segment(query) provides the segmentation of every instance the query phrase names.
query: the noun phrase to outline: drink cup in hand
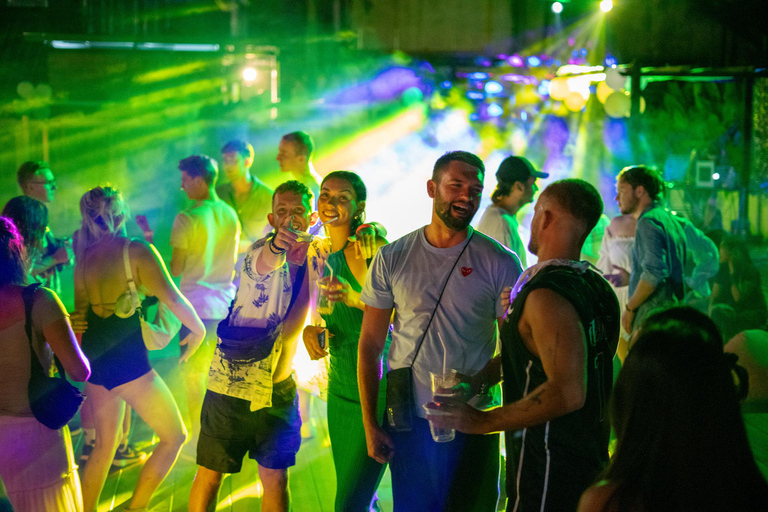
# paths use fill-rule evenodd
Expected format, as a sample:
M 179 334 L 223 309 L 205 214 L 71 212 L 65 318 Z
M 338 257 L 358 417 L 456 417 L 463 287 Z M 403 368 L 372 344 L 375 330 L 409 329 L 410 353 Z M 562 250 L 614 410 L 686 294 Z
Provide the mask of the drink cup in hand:
M 332 314 L 335 302 L 329 299 L 328 292 L 336 289 L 339 285 L 331 283 L 331 278 L 325 277 L 317 281 L 317 290 L 318 294 L 317 299 L 317 312 L 322 315 L 327 316 Z
M 299 226 L 293 223 L 294 218 L 292 215 L 289 219 L 287 228 L 294 233 L 296 236 L 295 242 L 287 249 L 286 258 L 287 262 L 296 265 L 302 265 L 306 262 L 308 250 L 313 237 L 307 232 L 298 230 Z
M 429 409 L 429 414 L 435 416 L 443 414 L 439 407 L 442 398 L 447 397 L 456 397 L 461 395 L 457 387 L 460 382 L 456 370 L 449 370 L 445 372 L 430 372 L 431 380 L 431 386 L 434 403 L 438 404 L 438 407 Z M 430 420 L 430 430 L 432 437 L 435 442 L 447 442 L 452 441 L 455 437 L 455 430 L 453 429 L 435 427 Z
M 287 250 L 286 257 L 286 261 L 295 265 L 302 265 L 306 262 L 308 250 L 312 239 L 313 238 L 305 233 L 301 232 L 297 238 L 296 242 Z M 305 240 L 302 235 L 306 235 L 309 237 Z

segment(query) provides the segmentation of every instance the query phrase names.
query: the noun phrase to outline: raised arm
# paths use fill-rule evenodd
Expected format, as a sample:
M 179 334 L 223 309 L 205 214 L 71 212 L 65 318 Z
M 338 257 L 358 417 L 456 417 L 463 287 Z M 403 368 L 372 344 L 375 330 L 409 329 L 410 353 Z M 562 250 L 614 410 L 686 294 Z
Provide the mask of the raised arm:
M 171 279 L 163 262 L 153 245 L 140 242 L 132 242 L 130 246 L 130 259 L 137 262 L 136 271 L 137 284 L 143 286 L 149 295 L 154 295 L 162 302 L 168 306 L 171 310 L 191 332 L 185 339 L 179 341 L 181 345 L 189 345 L 180 361 L 185 362 L 199 346 L 205 336 L 205 327 L 190 303 L 180 292 Z
M 283 223 L 283 225 L 277 227 L 275 235 L 267 240 L 265 247 L 260 252 L 256 259 L 256 269 L 259 274 L 265 275 L 282 266 L 286 260 L 286 254 L 293 246 L 296 242 L 299 234 L 291 228 L 293 216 L 288 216 Z
M 386 309 L 375 308 L 365 305 L 358 351 L 358 380 L 367 447 L 369 456 L 382 464 L 392 459 L 394 444 L 379 424 L 377 417 L 377 408 L 379 387 L 382 376 L 381 356 L 384 348 L 392 314 L 392 308 Z

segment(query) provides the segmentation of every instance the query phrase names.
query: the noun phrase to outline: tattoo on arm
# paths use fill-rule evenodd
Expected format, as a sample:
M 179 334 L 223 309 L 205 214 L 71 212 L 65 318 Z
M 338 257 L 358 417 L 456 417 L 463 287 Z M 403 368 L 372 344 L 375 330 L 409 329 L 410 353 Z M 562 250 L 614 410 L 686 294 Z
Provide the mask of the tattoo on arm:
M 540 389 L 540 391 L 534 393 L 526 397 L 530 403 L 532 402 L 538 405 L 542 404 L 541 394 L 542 395 L 544 391 Z

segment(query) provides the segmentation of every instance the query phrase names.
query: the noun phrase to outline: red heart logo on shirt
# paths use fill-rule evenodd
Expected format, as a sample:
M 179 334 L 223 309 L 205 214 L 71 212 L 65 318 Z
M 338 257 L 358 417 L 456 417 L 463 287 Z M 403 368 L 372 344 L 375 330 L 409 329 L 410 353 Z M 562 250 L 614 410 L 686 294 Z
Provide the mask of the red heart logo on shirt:
M 473 269 L 470 267 L 471 268 L 466 267 L 462 267 L 461 270 L 462 275 L 465 277 L 466 277 L 472 273 Z

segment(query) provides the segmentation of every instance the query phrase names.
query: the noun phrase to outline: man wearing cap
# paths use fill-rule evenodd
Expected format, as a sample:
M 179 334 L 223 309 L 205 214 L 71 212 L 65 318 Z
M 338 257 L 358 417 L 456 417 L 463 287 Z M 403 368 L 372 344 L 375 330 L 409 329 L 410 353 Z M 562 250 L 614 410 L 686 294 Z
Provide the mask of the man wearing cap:
M 524 157 L 510 156 L 502 161 L 496 173 L 497 185 L 491 197 L 493 204 L 486 209 L 477 227 L 478 230 L 497 240 L 517 254 L 523 267 L 527 267 L 525 246 L 518 233 L 518 223 L 516 217 L 517 212 L 525 205 L 532 202 L 538 188 L 535 182 L 537 178 L 547 178 L 549 174 L 536 171 L 531 163 Z

